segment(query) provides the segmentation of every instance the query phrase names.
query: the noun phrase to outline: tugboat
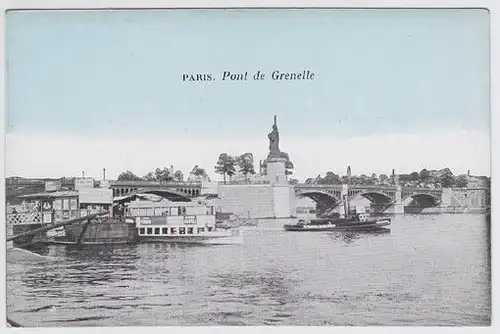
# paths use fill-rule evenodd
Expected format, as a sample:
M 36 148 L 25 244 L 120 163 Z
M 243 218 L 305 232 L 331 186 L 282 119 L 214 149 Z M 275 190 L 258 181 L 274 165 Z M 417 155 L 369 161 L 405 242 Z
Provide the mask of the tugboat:
M 356 208 L 350 209 L 346 196 L 344 195 L 343 199 L 344 209 L 347 214 L 343 216 L 333 217 L 328 217 L 313 219 L 309 221 L 299 220 L 299 222 L 295 224 L 285 224 L 283 228 L 287 231 L 307 232 L 306 231 L 312 232 L 315 231 L 319 232 L 324 231 L 369 231 L 384 230 L 388 229 L 391 223 L 391 217 L 371 217 L 369 213 L 363 212 L 357 212 Z

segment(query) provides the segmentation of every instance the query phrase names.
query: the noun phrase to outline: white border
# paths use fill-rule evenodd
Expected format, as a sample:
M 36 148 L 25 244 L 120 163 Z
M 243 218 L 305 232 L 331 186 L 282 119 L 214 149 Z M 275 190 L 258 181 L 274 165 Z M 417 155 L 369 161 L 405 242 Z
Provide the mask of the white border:
M 488 8 L 490 13 L 491 107 L 491 139 L 492 154 L 491 158 L 492 194 L 493 218 L 496 216 L 496 208 L 500 208 L 500 200 L 497 194 L 499 184 L 496 171 L 498 164 L 498 142 L 500 138 L 495 130 L 500 128 L 498 112 L 498 97 L 500 93 L 497 86 L 499 64 L 493 60 L 500 59 L 499 48 L 500 39 L 499 26 L 500 7 L 497 0 L 482 0 L 478 1 L 468 0 L 423 0 L 419 1 L 389 0 L 353 0 L 323 1 L 319 0 L 307 1 L 288 0 L 248 1 L 207 0 L 203 1 L 117 0 L 82 0 L 78 1 L 44 0 L 2 0 L 0 7 L 4 13 L 8 9 L 98 9 L 121 8 L 172 8 L 275 7 L 372 7 L 385 8 L 390 7 L 465 8 Z M 303 331 L 357 333 L 398 333 L 402 332 L 417 333 L 424 331 L 431 333 L 441 332 L 450 333 L 491 333 L 500 332 L 499 320 L 495 316 L 495 312 L 500 306 L 497 296 L 498 274 L 497 266 L 499 257 L 496 245 L 500 239 L 493 219 L 492 224 L 492 280 L 493 310 L 491 327 L 356 327 L 352 328 L 338 327 L 237 327 L 140 327 L 70 328 L 6 329 L 7 332 L 14 331 L 18 333 L 29 332 L 45 333 L 60 332 L 85 333 L 90 330 L 95 331 L 105 331 L 111 334 L 126 331 L 138 331 L 152 333 L 174 332 L 178 333 L 210 332 L 225 333 L 250 333 L 256 330 L 263 332 L 299 333 Z M 1 245 L 0 250 L 2 267 L 0 298 L 3 303 L 0 309 L 0 327 L 4 326 L 5 312 L 5 248 Z M 0 217 L 5 217 L 5 163 L 0 165 L 1 176 L 0 185 Z M 1 111 L 5 114 L 5 66 L 0 66 L 0 73 L 2 89 L 0 95 L 0 103 L 3 107 Z M 0 138 L 1 156 L 5 159 L 5 116 L 0 119 L 2 133 Z M 2 23 L 0 27 L 0 45 L 5 48 L 5 15 L 2 15 Z M 4 220 L 0 225 L 0 231 L 5 237 L 5 225 Z M 5 64 L 5 52 L 2 53 L 3 64 Z

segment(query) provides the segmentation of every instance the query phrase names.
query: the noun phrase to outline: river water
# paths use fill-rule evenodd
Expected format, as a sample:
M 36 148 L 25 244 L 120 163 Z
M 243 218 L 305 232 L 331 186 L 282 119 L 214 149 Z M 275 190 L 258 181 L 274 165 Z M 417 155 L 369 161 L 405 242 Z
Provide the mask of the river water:
M 161 244 L 145 244 L 77 249 L 63 246 L 50 246 L 37 251 L 41 256 L 34 256 L 24 251 L 12 250 L 7 251 L 7 315 L 24 326 L 219 325 L 489 325 L 491 320 L 490 267 L 486 221 L 483 215 L 452 215 L 407 215 L 394 218 L 391 233 L 296 233 L 283 231 L 274 222 L 260 222 L 258 227 L 244 229 L 244 244 L 223 246 L 196 246 Z

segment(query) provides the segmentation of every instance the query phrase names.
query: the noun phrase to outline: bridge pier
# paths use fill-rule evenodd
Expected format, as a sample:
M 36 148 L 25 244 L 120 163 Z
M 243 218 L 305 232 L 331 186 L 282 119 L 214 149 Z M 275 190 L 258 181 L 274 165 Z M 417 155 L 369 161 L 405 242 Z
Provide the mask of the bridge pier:
M 391 206 L 385 210 L 384 209 L 384 213 L 393 214 L 403 214 L 405 213 L 404 206 L 401 202 L 400 204 L 395 204 Z
M 342 184 L 341 195 L 341 201 L 345 195 L 349 202 L 350 201 L 349 196 L 349 188 L 348 184 Z M 342 215 L 346 215 L 345 208 L 343 204 L 342 206 L 342 201 L 338 207 L 338 212 Z

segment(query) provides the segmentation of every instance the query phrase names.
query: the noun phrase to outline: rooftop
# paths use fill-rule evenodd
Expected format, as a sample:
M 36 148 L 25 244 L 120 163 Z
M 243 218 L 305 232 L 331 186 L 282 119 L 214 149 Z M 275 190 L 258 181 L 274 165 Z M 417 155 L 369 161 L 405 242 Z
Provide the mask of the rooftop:
M 26 199 L 48 198 L 52 198 L 71 197 L 75 197 L 79 195 L 78 191 L 54 191 L 52 192 L 44 192 L 40 193 L 30 194 L 19 196 L 19 198 Z

